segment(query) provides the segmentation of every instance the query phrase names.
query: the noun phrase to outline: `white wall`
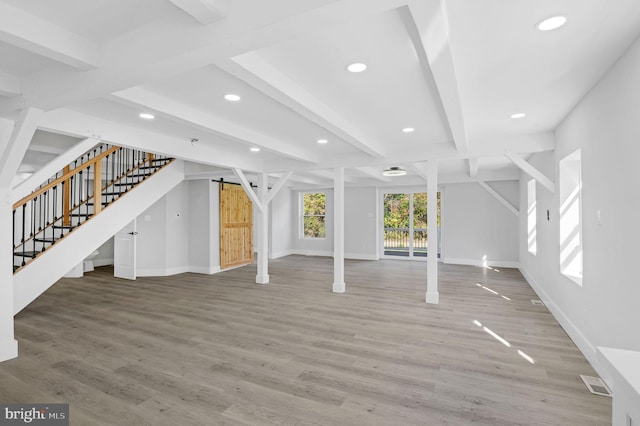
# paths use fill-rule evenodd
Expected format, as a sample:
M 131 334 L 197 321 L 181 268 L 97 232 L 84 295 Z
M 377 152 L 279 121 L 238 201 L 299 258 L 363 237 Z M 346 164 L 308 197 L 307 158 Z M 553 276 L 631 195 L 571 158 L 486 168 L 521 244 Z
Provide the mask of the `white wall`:
M 188 263 L 190 272 L 213 273 L 219 271 L 219 222 L 218 185 L 207 179 L 189 181 L 188 204 L 188 230 L 189 234 L 188 245 L 189 258 Z
M 219 198 L 217 185 L 207 180 L 184 181 L 146 211 L 138 217 L 137 262 L 137 275 L 142 276 L 163 276 L 187 272 L 206 273 L 210 274 L 220 271 L 219 240 Z
M 167 241 L 166 237 L 167 225 L 167 198 L 164 196 L 140 215 L 137 219 L 137 229 L 138 235 L 136 241 L 136 253 L 137 259 L 136 274 L 139 276 L 156 276 L 167 275 L 166 271 L 167 267 L 166 261 L 167 257 Z
M 296 232 L 294 207 L 296 206 L 294 192 L 287 188 L 282 188 L 270 204 L 270 212 L 271 216 L 269 234 L 269 254 L 271 258 L 276 258 L 292 254 L 293 252 L 293 239 Z
M 556 131 L 556 149 L 555 153 L 535 155 L 530 162 L 557 182 L 558 161 L 580 147 L 582 156 L 584 269 L 582 287 L 560 273 L 559 254 L 558 196 L 537 185 L 538 209 L 537 257 L 527 252 L 525 237 L 520 239 L 521 269 L 538 294 L 603 378 L 610 380 L 611 374 L 596 356 L 596 346 L 607 346 L 640 351 L 640 308 L 640 283 L 635 266 L 639 254 L 640 228 L 637 223 L 640 210 L 639 182 L 637 161 L 640 157 L 640 121 L 637 116 L 640 109 L 640 42 L 636 41 L 632 47 L 568 116 Z M 526 235 L 526 220 L 523 215 L 520 227 L 520 235 Z M 602 212 L 602 225 L 597 224 L 596 212 L 599 208 Z M 521 194 L 521 206 L 526 206 L 526 194 Z M 525 188 L 528 177 L 521 178 L 521 188 Z M 550 209 L 550 222 L 546 217 L 546 209 Z
M 99 253 L 93 260 L 94 266 L 100 266 L 113 265 L 114 259 L 114 239 L 115 238 L 111 237 L 102 245 L 97 249 Z
M 447 263 L 481 265 L 511 267 L 518 267 L 518 218 L 481 186 L 476 183 L 465 183 L 461 184 L 446 184 L 441 190 L 441 242 L 443 261 Z M 519 194 L 518 181 L 506 181 L 504 182 L 491 182 L 490 186 L 515 206 L 518 206 Z
M 378 239 L 379 231 L 377 228 L 379 210 L 378 203 L 377 188 L 373 187 L 365 187 L 357 188 L 347 187 L 345 190 L 345 257 L 352 259 L 364 259 L 375 260 L 379 258 L 378 253 Z

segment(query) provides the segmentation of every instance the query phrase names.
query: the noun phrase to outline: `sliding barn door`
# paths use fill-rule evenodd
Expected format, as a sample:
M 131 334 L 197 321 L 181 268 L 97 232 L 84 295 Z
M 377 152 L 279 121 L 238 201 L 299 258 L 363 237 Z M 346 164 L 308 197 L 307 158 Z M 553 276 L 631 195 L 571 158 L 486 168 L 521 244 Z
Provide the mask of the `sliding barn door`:
M 242 187 L 238 185 L 226 184 L 219 184 L 220 202 L 220 242 L 221 254 L 220 252 L 221 269 L 249 264 L 253 262 L 252 218 L 252 203 Z

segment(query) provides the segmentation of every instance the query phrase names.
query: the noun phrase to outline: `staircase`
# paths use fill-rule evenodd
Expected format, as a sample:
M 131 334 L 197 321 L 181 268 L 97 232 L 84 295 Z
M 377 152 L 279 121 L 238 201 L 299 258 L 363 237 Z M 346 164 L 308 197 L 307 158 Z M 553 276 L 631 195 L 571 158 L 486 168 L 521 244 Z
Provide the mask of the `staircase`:
M 184 179 L 182 162 L 169 157 L 106 144 L 99 144 L 63 168 L 28 195 L 13 204 L 14 309 L 16 314 L 113 235 L 163 196 Z

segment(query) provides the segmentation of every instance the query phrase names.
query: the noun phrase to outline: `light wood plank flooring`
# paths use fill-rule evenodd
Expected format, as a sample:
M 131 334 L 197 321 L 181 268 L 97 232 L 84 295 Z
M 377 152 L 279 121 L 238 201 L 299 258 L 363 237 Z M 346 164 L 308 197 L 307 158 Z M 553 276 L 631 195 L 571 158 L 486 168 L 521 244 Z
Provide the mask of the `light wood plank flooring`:
M 187 274 L 163 278 L 141 278 L 134 282 L 114 279 L 110 268 L 100 268 L 81 279 L 63 279 L 16 317 L 16 335 L 20 345 L 20 358 L 0 364 L 0 402 L 70 402 L 72 424 L 103 425 L 229 425 L 302 424 L 325 425 L 610 425 L 611 399 L 589 395 L 577 375 L 596 374 L 545 307 L 530 304 L 535 295 L 517 270 L 440 265 L 440 305 L 425 305 L 426 263 L 402 261 L 346 261 L 347 294 L 331 294 L 332 259 L 291 256 L 270 262 L 271 284 L 255 285 L 255 265 L 210 276 Z

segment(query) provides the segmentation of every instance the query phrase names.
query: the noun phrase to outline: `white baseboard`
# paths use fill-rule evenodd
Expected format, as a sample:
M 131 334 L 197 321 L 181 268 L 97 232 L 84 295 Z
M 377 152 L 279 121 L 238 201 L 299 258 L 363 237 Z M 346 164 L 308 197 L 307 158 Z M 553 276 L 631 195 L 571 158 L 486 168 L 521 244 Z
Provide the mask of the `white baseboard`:
M 586 337 L 561 309 L 557 306 L 549 296 L 530 274 L 523 268 L 519 268 L 520 272 L 527 281 L 538 297 L 546 306 L 554 317 L 569 336 L 592 366 L 605 381 L 610 377 L 610 373 L 606 368 L 601 359 L 598 357 L 596 347 L 590 343 Z
M 316 256 L 329 257 L 333 257 L 333 251 L 327 251 L 305 250 L 293 250 L 292 254 L 302 255 L 307 256 Z
M 377 255 L 373 254 L 349 253 L 345 253 L 345 256 L 344 254 L 345 259 L 358 260 L 379 260 L 379 258 Z
M 93 261 L 94 267 L 97 267 L 114 265 L 114 259 L 112 258 L 109 258 L 105 259 L 94 259 Z
M 296 254 L 294 250 L 284 250 L 286 251 L 282 251 L 273 253 L 270 254 L 270 259 L 275 259 L 288 256 L 291 255 Z
M 16 358 L 18 355 L 18 342 L 14 339 L 10 339 L 12 340 L 0 341 L 0 362 L 5 361 Z
M 481 259 L 475 259 L 455 258 L 447 257 L 442 261 L 447 264 L 467 265 L 474 266 L 488 266 L 492 267 L 513 268 L 519 268 L 521 264 L 517 261 L 497 260 L 487 260 L 486 263 Z
M 221 271 L 220 266 L 212 266 L 208 267 L 200 266 L 189 266 L 188 268 L 188 272 L 193 273 L 212 275 Z
M 310 256 L 333 257 L 333 251 L 325 251 L 303 250 L 292 250 L 284 255 L 290 255 L 294 254 L 299 255 Z M 345 259 L 358 260 L 379 260 L 379 257 L 375 255 L 370 254 L 348 253 L 344 254 Z
M 148 277 L 169 276 L 189 272 L 189 268 L 186 266 L 179 266 L 181 267 L 163 268 L 141 268 L 136 269 L 136 276 L 143 277 Z

